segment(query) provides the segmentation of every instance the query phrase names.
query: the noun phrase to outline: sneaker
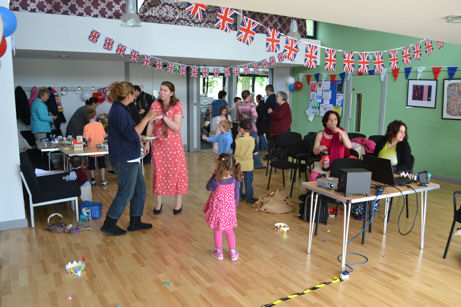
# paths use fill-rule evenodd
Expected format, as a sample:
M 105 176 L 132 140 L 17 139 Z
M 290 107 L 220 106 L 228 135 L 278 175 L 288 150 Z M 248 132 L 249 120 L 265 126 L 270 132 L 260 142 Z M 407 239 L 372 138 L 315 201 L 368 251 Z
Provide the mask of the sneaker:
M 461 236 L 461 228 L 458 228 L 454 233 L 453 235 L 456 236 Z
M 101 183 L 101 186 L 107 186 L 108 184 L 109 183 L 105 180 L 104 179 Z
M 239 257 L 239 253 L 235 250 L 231 250 L 230 253 L 230 257 L 232 261 L 237 261 Z
M 93 178 L 92 177 L 90 181 L 91 185 L 96 185 L 97 183 L 95 179 Z
M 223 260 L 224 256 L 223 258 L 223 252 L 221 250 L 217 249 L 213 251 L 212 254 L 213 257 L 219 260 Z
M 249 199 L 251 200 L 246 200 L 247 203 L 251 204 L 255 203 L 258 199 L 254 198 Z

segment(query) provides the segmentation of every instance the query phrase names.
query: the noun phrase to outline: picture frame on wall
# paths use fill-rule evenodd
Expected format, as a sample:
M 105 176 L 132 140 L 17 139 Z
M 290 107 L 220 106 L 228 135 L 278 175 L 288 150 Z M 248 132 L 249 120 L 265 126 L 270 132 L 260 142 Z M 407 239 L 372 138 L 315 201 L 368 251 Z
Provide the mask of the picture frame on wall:
M 444 90 L 442 112 L 442 119 L 461 120 L 461 79 L 454 79 L 450 80 L 446 79 L 444 81 Z
M 437 80 L 414 80 L 410 79 L 408 82 L 408 90 L 407 107 L 412 107 L 431 108 L 435 109 L 436 107 Z

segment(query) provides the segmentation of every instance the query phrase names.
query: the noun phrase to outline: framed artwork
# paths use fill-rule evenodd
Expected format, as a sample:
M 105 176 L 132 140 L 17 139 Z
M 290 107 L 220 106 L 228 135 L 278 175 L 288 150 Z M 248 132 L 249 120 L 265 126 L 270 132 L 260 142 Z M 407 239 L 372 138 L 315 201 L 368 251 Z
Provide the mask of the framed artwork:
M 450 119 L 461 120 L 461 79 L 456 79 L 448 80 L 444 79 L 444 94 L 442 112 L 442 119 Z
M 411 107 L 432 108 L 436 108 L 436 98 L 437 84 L 437 80 L 411 80 L 410 78 L 408 85 L 408 91 L 407 106 Z

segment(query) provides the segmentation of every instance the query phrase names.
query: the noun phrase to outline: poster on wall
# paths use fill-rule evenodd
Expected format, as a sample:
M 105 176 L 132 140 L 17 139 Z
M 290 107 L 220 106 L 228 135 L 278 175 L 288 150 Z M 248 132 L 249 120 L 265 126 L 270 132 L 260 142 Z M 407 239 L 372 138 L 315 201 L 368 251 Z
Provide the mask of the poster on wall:
M 409 80 L 408 87 L 408 91 L 407 106 L 411 107 L 432 108 L 436 108 L 436 100 L 437 80 Z
M 342 116 L 343 105 L 344 101 L 344 93 L 343 91 L 344 85 L 343 81 L 335 80 L 333 83 L 330 81 L 317 82 L 313 81 L 310 84 L 309 107 L 310 110 L 308 115 L 309 119 L 312 118 L 312 108 L 319 116 L 323 116 L 327 111 L 332 110 L 336 111 Z
M 442 113 L 442 119 L 450 119 L 461 120 L 461 79 L 454 79 L 450 80 L 444 79 L 444 91 Z

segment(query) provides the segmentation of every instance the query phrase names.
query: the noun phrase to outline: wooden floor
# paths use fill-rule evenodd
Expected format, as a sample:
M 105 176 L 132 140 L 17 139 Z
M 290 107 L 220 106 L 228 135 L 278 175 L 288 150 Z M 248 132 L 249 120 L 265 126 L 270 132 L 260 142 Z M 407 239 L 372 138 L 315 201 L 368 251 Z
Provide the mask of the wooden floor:
M 72 221 L 73 214 L 68 204 L 36 208 L 36 229 L 23 229 L 0 232 L 0 306 L 259 306 L 330 280 L 341 272 L 337 257 L 341 250 L 342 226 L 342 215 L 328 220 L 328 225 L 320 225 L 319 235 L 314 237 L 312 254 L 306 254 L 308 223 L 298 219 L 295 213 L 278 215 L 257 212 L 244 202 L 240 202 L 236 232 L 237 247 L 241 258 L 236 262 L 230 262 L 225 242 L 225 260 L 219 261 L 209 255 L 213 247 L 213 233 L 203 221 L 202 207 L 208 196 L 205 185 L 213 169 L 213 153 L 209 152 L 187 153 L 189 176 L 189 194 L 185 196 L 183 213 L 175 217 L 172 213 L 175 199 L 167 198 L 161 215 L 153 217 L 153 197 L 148 187 L 144 219 L 154 225 L 152 230 L 130 233 L 121 237 L 105 236 L 98 230 L 72 234 L 54 234 L 45 230 L 47 216 L 53 212 L 64 213 L 66 223 Z M 461 238 L 454 237 L 446 261 L 442 256 L 452 219 L 452 193 L 461 186 L 440 182 L 442 189 L 429 193 L 425 250 L 420 252 L 420 215 L 412 233 L 407 236 L 398 235 L 397 217 L 402 205 L 401 200 L 395 201 L 386 237 L 382 236 L 383 210 L 379 210 L 364 246 L 358 238 L 349 245 L 349 251 L 365 254 L 369 260 L 368 264 L 356 266 L 348 281 L 327 286 L 305 295 L 283 302 L 281 306 L 305 306 L 309 304 L 357 306 L 414 306 L 422 304 L 436 306 L 459 306 L 461 262 Z M 108 175 L 109 185 L 93 187 L 93 199 L 104 204 L 103 213 L 104 217 L 117 189 L 116 176 Z M 86 257 L 86 271 L 80 279 L 64 273 L 65 263 Z M 254 180 L 255 195 L 266 192 L 267 178 L 264 170 L 256 170 Z M 415 212 L 415 200 L 413 195 L 410 199 L 410 219 L 403 218 L 401 225 L 404 230 L 409 228 Z M 284 236 L 274 231 L 275 222 L 286 222 L 291 228 Z M 360 232 L 363 222 L 351 220 L 351 234 Z M 129 209 L 125 211 L 118 224 L 126 229 L 129 219 Z M 281 172 L 273 176 L 272 188 L 281 187 Z M 147 187 L 151 185 L 150 164 L 145 166 Z M 303 192 L 297 183 L 293 199 Z M 349 260 L 353 262 L 362 260 L 351 256 Z

